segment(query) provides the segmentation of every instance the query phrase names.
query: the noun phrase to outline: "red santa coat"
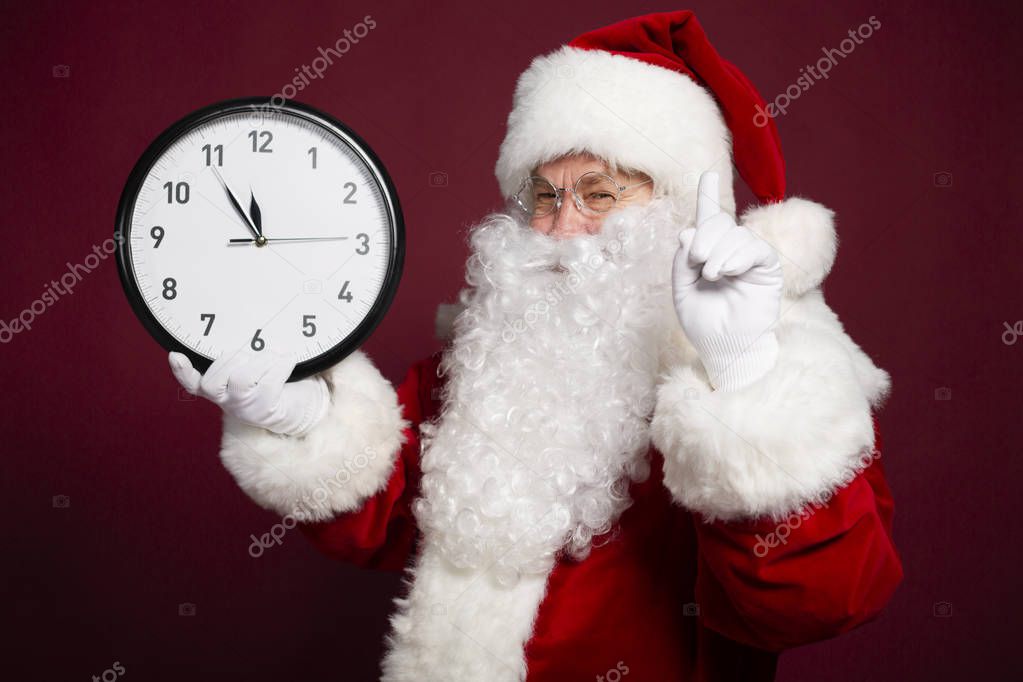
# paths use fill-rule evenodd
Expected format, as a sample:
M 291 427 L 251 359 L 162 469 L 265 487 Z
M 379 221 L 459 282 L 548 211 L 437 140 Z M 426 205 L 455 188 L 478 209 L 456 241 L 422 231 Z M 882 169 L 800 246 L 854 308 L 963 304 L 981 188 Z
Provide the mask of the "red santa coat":
M 585 561 L 561 560 L 553 570 L 526 651 L 529 682 L 561 682 L 627 674 L 631 679 L 667 681 L 740 680 L 751 682 L 773 680 L 777 651 L 839 635 L 877 616 L 903 575 L 891 537 L 892 500 L 879 458 L 808 518 L 794 517 L 788 525 L 794 528 L 761 558 L 766 540 L 779 533 L 777 521 L 707 523 L 673 502 L 662 481 L 661 453 L 653 450 L 651 478 L 630 487 L 634 505 L 624 513 L 610 538 L 599 542 Z M 418 536 L 410 506 L 418 491 L 418 423 L 434 416 L 439 408 L 438 354 L 413 365 L 397 392 L 411 426 L 393 472 L 384 489 L 366 501 L 362 508 L 326 522 L 300 525 L 316 547 L 329 556 L 365 567 L 399 570 L 407 567 Z
M 525 600 L 464 582 L 472 613 L 447 635 L 438 635 L 447 621 L 419 605 L 393 621 L 401 636 L 392 640 L 384 679 L 527 679 L 532 682 L 578 679 L 685 681 L 773 680 L 777 651 L 839 635 L 877 616 L 902 578 L 902 567 L 891 537 L 892 498 L 883 474 L 875 410 L 887 396 L 890 380 L 847 335 L 818 288 L 834 258 L 835 240 L 830 211 L 804 200 L 793 199 L 747 213 L 742 222 L 787 254 L 800 253 L 799 266 L 785 258 L 785 310 L 777 328 L 779 357 L 775 368 L 748 388 L 729 393 L 713 391 L 690 344 L 679 338 L 680 356 L 661 381 L 652 423 L 651 476 L 630 488 L 634 503 L 584 561 L 561 559 Z M 327 418 L 304 438 L 281 437 L 225 416 L 221 458 L 244 490 L 262 506 L 307 521 L 298 525 L 326 555 L 366 567 L 412 571 L 410 580 L 463 589 L 442 562 L 410 568 L 431 544 L 417 529 L 411 505 L 419 493 L 419 424 L 438 414 L 438 354 L 414 365 L 396 392 L 361 351 L 324 373 L 333 394 Z

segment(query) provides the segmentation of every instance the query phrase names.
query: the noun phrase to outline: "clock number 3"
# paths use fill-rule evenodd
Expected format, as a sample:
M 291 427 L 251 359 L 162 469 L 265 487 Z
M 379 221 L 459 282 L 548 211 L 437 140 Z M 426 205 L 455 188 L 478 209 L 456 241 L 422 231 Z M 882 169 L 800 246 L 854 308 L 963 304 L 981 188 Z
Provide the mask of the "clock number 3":
M 355 251 L 360 255 L 364 255 L 368 254 L 369 250 L 369 239 L 368 234 L 364 233 L 360 233 L 355 236 L 360 240 L 361 244 Z

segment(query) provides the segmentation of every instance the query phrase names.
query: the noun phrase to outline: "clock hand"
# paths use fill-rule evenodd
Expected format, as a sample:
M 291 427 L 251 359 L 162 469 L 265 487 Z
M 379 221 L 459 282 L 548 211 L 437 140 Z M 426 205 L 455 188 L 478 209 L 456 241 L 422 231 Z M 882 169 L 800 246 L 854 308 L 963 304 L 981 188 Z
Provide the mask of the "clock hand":
M 250 231 L 254 236 L 253 240 L 259 244 L 265 243 L 265 239 L 262 235 L 260 230 L 257 229 L 251 218 L 242 209 L 234 195 L 226 183 L 216 166 L 211 166 L 214 174 L 225 191 L 232 206 L 245 222 Z
M 250 201 L 249 214 L 254 225 L 259 235 L 263 235 L 263 232 L 261 218 L 261 211 L 259 206 L 255 199 L 251 186 L 250 187 Z
M 297 242 L 311 242 L 322 241 L 347 240 L 348 236 L 336 236 L 332 237 L 313 237 L 291 238 L 262 238 L 264 243 Z M 230 239 L 228 245 L 232 246 L 248 244 L 259 241 L 258 239 L 248 238 L 240 238 L 236 239 Z

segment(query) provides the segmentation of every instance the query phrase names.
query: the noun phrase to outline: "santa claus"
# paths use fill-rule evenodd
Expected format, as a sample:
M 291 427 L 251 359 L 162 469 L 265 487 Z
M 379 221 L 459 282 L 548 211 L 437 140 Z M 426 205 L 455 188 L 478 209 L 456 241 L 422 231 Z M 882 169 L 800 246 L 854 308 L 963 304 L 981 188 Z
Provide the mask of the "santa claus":
M 441 310 L 439 327 L 451 326 L 445 350 L 414 365 L 396 390 L 360 351 L 311 379 L 285 384 L 295 359 L 243 351 L 223 356 L 202 376 L 178 353 L 169 360 L 183 387 L 224 408 L 223 463 L 254 501 L 292 519 L 329 556 L 363 565 L 408 571 L 393 617 L 381 679 L 465 681 L 659 680 L 771 680 L 781 649 L 838 635 L 876 616 L 903 575 L 891 537 L 892 502 L 881 468 L 874 411 L 888 395 L 889 379 L 848 336 L 820 290 L 837 252 L 832 212 L 809 200 L 784 197 L 784 170 L 776 128 L 755 118 L 763 100 L 736 67 L 719 57 L 690 11 L 642 16 L 591 32 L 533 62 L 519 80 L 495 172 L 509 209 L 487 216 L 474 230 L 459 306 Z M 735 219 L 732 162 L 762 203 Z

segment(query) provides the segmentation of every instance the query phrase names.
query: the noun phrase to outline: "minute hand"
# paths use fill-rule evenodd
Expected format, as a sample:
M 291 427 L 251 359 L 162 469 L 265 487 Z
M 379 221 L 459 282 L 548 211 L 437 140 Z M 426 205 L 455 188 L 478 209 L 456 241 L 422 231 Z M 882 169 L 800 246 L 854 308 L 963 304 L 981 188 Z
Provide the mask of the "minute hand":
M 227 195 L 230 203 L 235 210 L 242 218 L 251 233 L 255 238 L 249 241 L 264 241 L 261 230 L 257 228 L 250 217 L 241 207 L 233 193 L 226 183 L 216 166 L 211 166 L 214 174 Z

